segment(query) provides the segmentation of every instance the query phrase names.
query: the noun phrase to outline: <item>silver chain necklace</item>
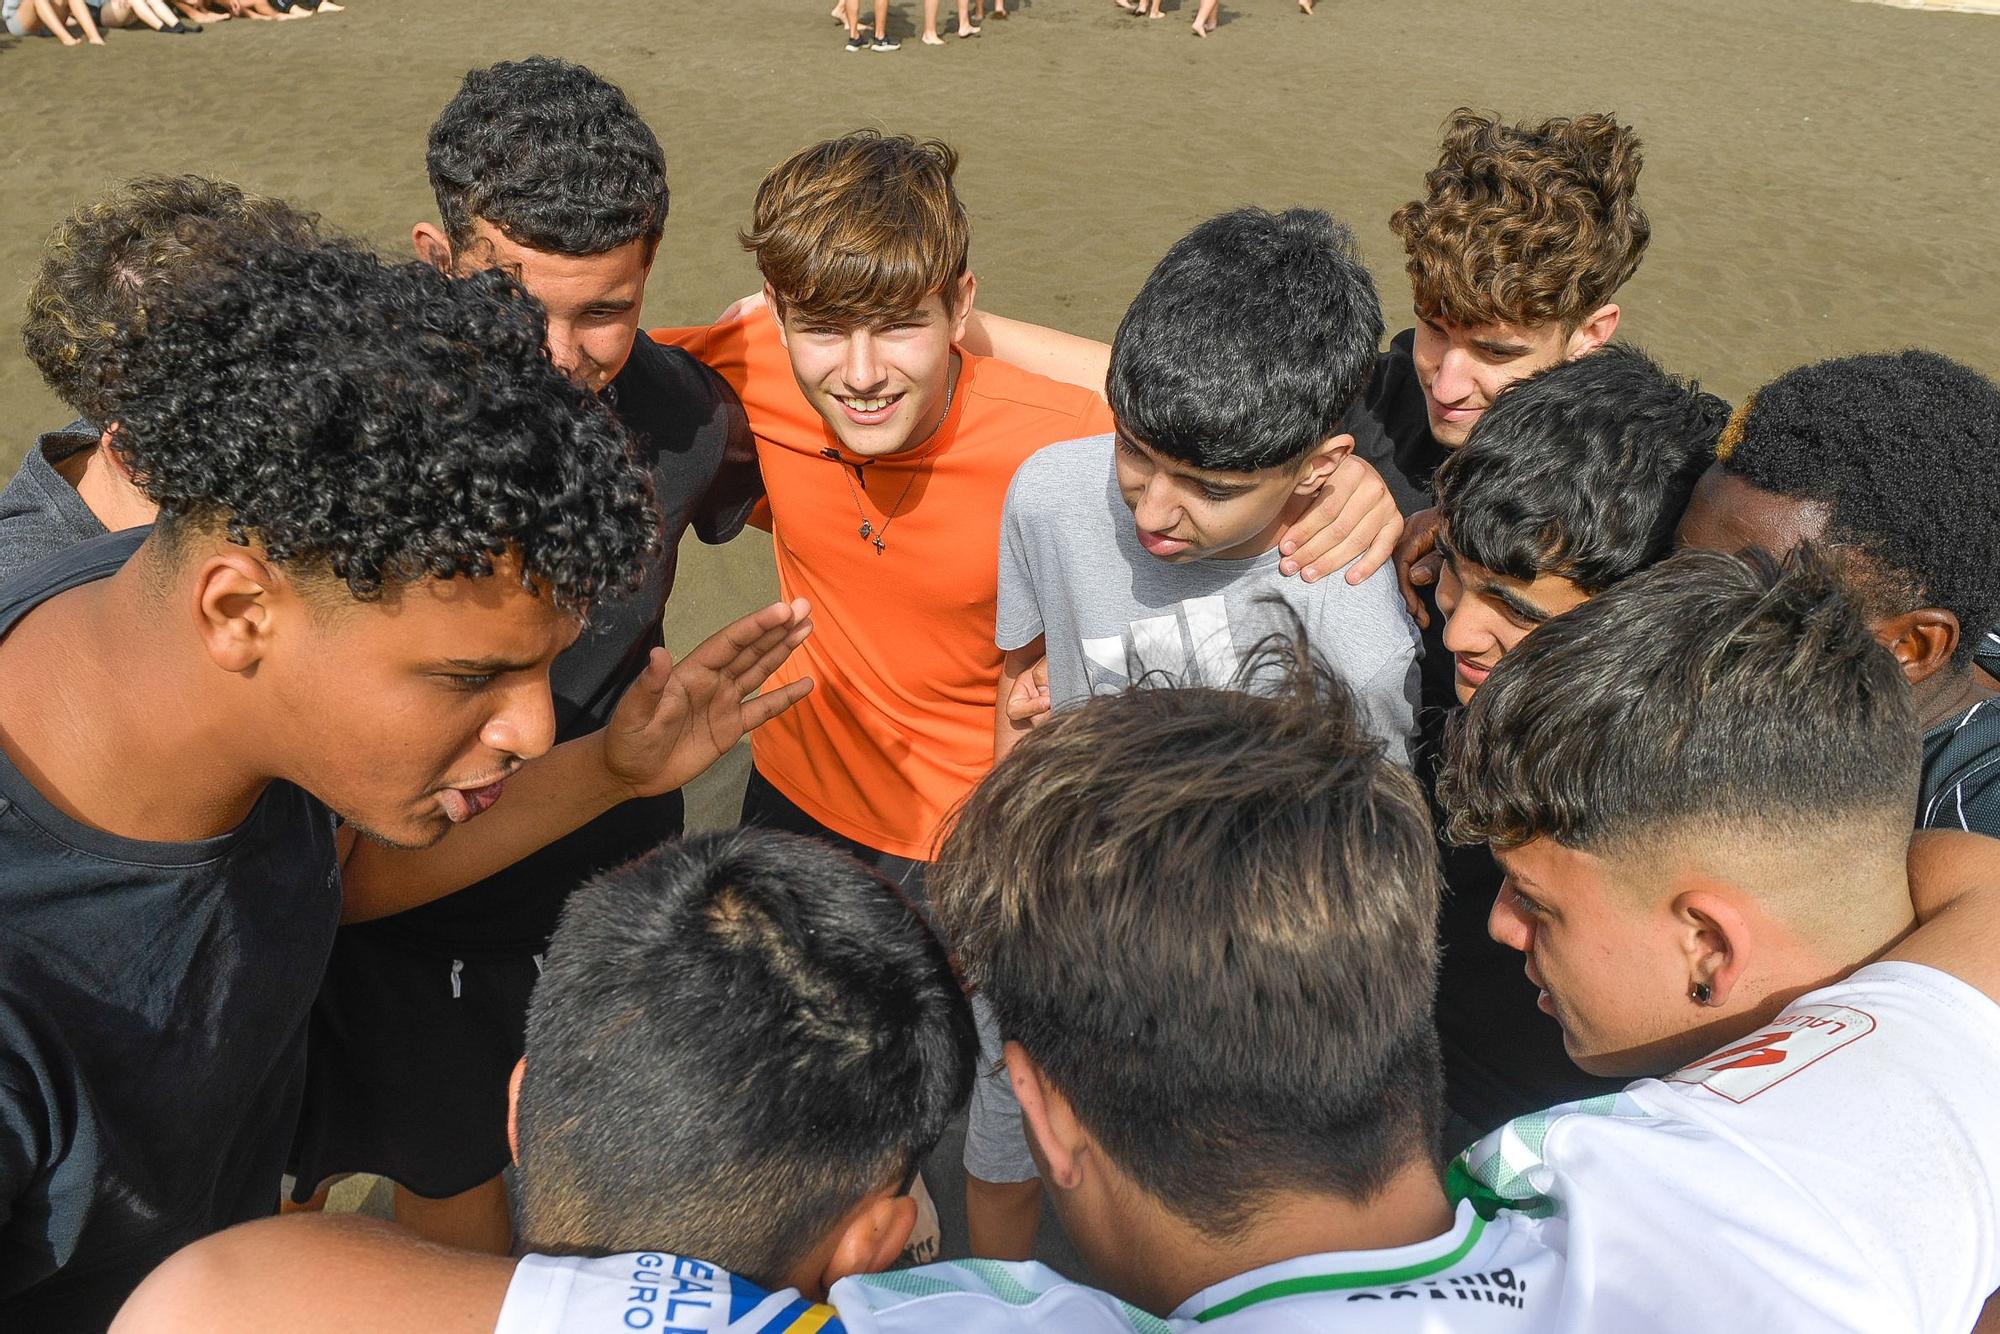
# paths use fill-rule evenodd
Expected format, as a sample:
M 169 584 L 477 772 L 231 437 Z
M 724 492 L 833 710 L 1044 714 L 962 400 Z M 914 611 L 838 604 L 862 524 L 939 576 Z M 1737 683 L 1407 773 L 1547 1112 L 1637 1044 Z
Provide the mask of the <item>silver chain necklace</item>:
M 910 494 L 922 465 L 914 467 L 906 484 L 894 505 L 887 511 L 879 530 L 868 517 L 863 501 L 863 486 L 855 479 L 864 477 L 863 471 L 873 460 L 847 465 L 854 472 L 851 477 L 843 467 L 842 475 L 847 484 L 861 522 L 858 531 L 861 539 L 872 544 L 878 556 L 884 554 L 886 534 Z M 948 386 L 946 400 L 938 421 L 923 439 L 927 440 L 940 428 L 950 412 L 956 388 L 955 380 Z M 837 449 L 828 448 L 821 451 L 822 456 L 838 463 L 843 462 Z

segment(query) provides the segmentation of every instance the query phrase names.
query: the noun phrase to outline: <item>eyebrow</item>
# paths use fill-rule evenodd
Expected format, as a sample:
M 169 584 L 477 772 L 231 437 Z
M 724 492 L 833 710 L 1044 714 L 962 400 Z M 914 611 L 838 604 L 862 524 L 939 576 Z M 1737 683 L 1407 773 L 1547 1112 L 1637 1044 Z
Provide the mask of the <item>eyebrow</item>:
M 1522 618 L 1540 623 L 1553 619 L 1554 613 L 1537 605 L 1513 591 L 1490 580 L 1474 581 L 1468 579 L 1463 570 L 1459 553 L 1441 530 L 1436 537 L 1437 546 L 1443 553 L 1455 578 L 1473 595 L 1490 597 L 1502 603 Z
M 522 660 L 498 657 L 475 659 L 443 659 L 436 665 L 475 674 L 502 674 L 527 670 L 536 665 L 536 660 Z
M 1474 346 L 1485 352 L 1498 355 L 1518 355 L 1526 353 L 1530 347 L 1526 344 L 1502 340 L 1474 339 Z
M 1175 478 L 1194 483 L 1209 490 L 1223 492 L 1231 495 L 1248 493 L 1259 484 L 1254 480 L 1241 481 L 1219 478 L 1214 474 L 1189 469 L 1140 442 L 1121 429 L 1114 429 L 1115 439 L 1127 446 L 1144 454 Z
M 633 309 L 637 303 L 634 299 L 626 298 L 624 299 L 609 299 L 594 301 L 587 304 L 585 310 L 600 310 L 621 313 Z

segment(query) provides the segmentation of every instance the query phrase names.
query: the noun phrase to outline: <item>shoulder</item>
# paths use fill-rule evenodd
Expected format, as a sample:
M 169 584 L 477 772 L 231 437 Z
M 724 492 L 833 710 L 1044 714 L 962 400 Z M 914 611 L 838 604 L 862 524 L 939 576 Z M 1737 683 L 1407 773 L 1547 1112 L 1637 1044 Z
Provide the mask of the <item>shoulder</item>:
M 235 1334 L 257 1334 L 276 1328 L 311 1333 L 363 1328 L 385 1334 L 475 1334 L 494 1330 L 515 1267 L 512 1260 L 444 1250 L 388 1223 L 349 1215 L 296 1215 L 242 1224 L 187 1246 L 154 1271 L 126 1303 L 113 1327 L 114 1334 Z
M 2000 838 L 2000 698 L 1979 701 L 1956 718 L 1932 730 L 1925 738 L 1919 824 L 1926 828 L 1956 828 Z
M 961 352 L 961 389 L 980 403 L 984 420 L 1012 432 L 1043 432 L 1042 443 L 1107 432 L 1111 429 L 1110 411 L 1102 396 L 1087 389 L 1063 383 L 992 358 Z
M 1022 463 L 1016 473 L 1013 489 L 1016 494 L 1046 493 L 1055 488 L 1067 488 L 1083 483 L 1102 484 L 1113 464 L 1114 437 L 1104 434 L 1050 444 L 1037 450 Z
M 1167 1328 L 1166 1323 L 1101 1291 L 1071 1281 L 1040 1263 L 961 1260 L 844 1279 L 835 1285 L 829 1297 L 847 1326 L 881 1332 L 954 1330 L 966 1334 L 1000 1334 L 1004 1331 L 1051 1331 L 1055 1334 L 1154 1334 Z

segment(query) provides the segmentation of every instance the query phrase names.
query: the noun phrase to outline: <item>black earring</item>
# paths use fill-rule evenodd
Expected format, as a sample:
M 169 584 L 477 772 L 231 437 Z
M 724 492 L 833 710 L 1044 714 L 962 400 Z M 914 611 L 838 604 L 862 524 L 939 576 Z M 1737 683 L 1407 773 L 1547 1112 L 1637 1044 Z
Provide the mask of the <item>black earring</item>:
M 1690 997 L 1696 1004 L 1706 1006 L 1711 1002 L 1712 990 L 1708 983 L 1694 982 L 1690 989 Z

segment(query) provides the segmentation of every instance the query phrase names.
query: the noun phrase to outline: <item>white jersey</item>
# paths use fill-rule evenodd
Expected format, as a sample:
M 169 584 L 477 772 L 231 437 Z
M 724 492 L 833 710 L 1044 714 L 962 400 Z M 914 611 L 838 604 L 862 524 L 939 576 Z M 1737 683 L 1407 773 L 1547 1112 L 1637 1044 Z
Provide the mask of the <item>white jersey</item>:
M 958 1261 L 844 1279 L 835 1285 L 826 1304 L 807 1301 L 793 1290 L 769 1293 L 714 1267 L 670 1255 L 643 1252 L 600 1259 L 525 1257 L 516 1270 L 495 1334 L 696 1334 L 1015 1334 L 1028 1330 L 1078 1334 L 1173 1334 L 1200 1329 L 1242 1334 L 1334 1330 L 1373 1334 L 1462 1331 L 1478 1334 L 1546 1334 L 1563 1298 L 1562 1262 L 1540 1237 L 1546 1224 L 1506 1209 L 1488 1221 L 1461 1203 L 1452 1230 L 1432 1241 L 1392 1250 L 1310 1256 L 1257 1270 L 1199 1292 L 1164 1320 L 1033 1263 Z
M 1930 1334 L 1971 1329 L 1986 1297 L 2000 1287 L 2000 1006 L 1945 972 L 1889 961 L 1865 967 L 1842 982 L 1801 997 L 1759 1032 L 1661 1080 L 1642 1080 L 1623 1092 L 1517 1119 L 1472 1146 L 1453 1168 L 1456 1183 L 1470 1177 L 1499 1200 L 1545 1216 L 1567 1263 L 1564 1329 L 1639 1331 L 1865 1331 L 1869 1334 Z

